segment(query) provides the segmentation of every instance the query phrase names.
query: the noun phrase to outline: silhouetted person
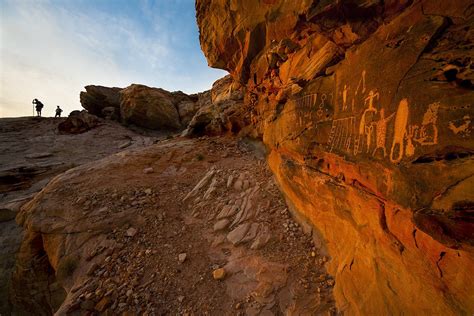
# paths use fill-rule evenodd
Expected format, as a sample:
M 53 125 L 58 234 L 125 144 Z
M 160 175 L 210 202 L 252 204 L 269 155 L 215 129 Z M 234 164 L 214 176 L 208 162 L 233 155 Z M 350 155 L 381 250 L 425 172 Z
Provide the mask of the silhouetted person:
M 39 100 L 35 98 L 32 103 L 35 104 L 35 109 L 37 113 L 37 116 L 40 117 L 41 117 L 41 113 L 42 109 L 44 106 Z
M 55 117 L 61 117 L 61 114 L 63 110 L 58 106 L 57 107 L 55 111 Z

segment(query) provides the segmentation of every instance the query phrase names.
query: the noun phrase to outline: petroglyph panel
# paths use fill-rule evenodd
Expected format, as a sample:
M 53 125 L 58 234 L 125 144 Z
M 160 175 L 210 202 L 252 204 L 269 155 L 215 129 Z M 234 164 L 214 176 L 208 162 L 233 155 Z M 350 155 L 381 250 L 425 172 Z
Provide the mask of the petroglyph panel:
M 471 117 L 468 105 L 455 104 L 449 105 L 441 101 L 421 99 L 413 100 L 402 95 L 396 97 L 392 90 L 388 90 L 383 80 L 375 81 L 376 76 L 363 70 L 341 82 L 328 80 L 311 82 L 305 89 L 303 94 L 289 100 L 284 111 L 291 119 L 294 129 L 286 138 L 297 141 L 302 137 L 311 138 L 311 144 L 324 147 L 327 151 L 353 158 L 369 158 L 398 164 L 404 160 L 414 159 L 418 155 L 436 150 L 435 146 L 441 146 L 448 141 L 449 135 L 457 137 L 461 141 L 470 137 L 472 129 Z
M 320 92 L 303 95 L 295 100 L 296 104 L 296 108 L 299 112 L 308 113 L 313 121 L 317 122 L 326 121 L 330 120 L 332 116 L 333 100 L 333 93 L 331 92 L 327 93 Z

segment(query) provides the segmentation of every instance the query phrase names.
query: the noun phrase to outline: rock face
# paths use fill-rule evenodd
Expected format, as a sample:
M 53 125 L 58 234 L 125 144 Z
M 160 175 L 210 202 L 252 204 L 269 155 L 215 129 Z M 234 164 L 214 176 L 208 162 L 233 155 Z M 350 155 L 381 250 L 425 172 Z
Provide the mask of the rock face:
M 137 124 L 137 125 L 152 129 L 165 128 L 177 129 L 181 126 L 178 112 L 173 102 L 171 94 L 164 90 L 157 88 L 150 88 L 146 86 L 134 84 L 120 91 L 121 101 L 121 116 L 124 122 Z
M 120 112 L 120 95 L 119 93 L 121 89 L 116 87 L 112 88 L 100 86 L 90 85 L 85 87 L 86 92 L 80 92 L 80 100 L 81 104 L 88 112 L 97 116 L 102 117 L 110 116 L 116 119 Z
M 199 94 L 197 104 L 198 110 L 190 122 L 185 133 L 187 135 L 200 135 L 204 134 L 211 135 L 218 135 L 226 132 L 237 133 L 243 128 L 249 124 L 246 113 L 246 108 L 243 102 L 243 95 L 244 87 L 234 80 L 229 75 L 216 81 L 213 85 L 212 90 Z
M 336 278 L 334 293 L 338 309 L 346 314 L 411 314 L 421 311 L 432 314 L 472 314 L 474 310 L 474 228 L 472 215 L 474 204 L 474 142 L 472 136 L 473 98 L 472 46 L 474 41 L 472 4 L 467 1 L 318 1 L 297 2 L 273 0 L 251 1 L 197 0 L 196 5 L 201 45 L 210 66 L 228 70 L 234 80 L 242 84 L 245 95 L 241 111 L 254 134 L 262 138 L 270 150 L 269 163 L 284 193 L 297 214 L 312 223 L 326 242 L 331 258 L 328 271 Z

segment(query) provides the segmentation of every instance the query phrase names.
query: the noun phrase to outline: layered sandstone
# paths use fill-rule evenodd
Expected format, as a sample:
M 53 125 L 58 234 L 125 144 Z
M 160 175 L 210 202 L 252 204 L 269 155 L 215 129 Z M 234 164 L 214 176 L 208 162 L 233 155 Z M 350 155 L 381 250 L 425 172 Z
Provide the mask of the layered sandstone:
M 329 272 L 337 278 L 334 292 L 339 310 L 349 314 L 393 314 L 423 312 L 431 314 L 470 314 L 474 312 L 474 228 L 472 216 L 474 201 L 474 142 L 472 138 L 473 94 L 473 5 L 467 1 L 303 1 L 299 2 L 272 0 L 251 1 L 197 0 L 196 5 L 201 44 L 210 66 L 228 70 L 235 81 L 243 86 L 247 127 L 264 140 L 270 151 L 268 161 L 283 191 L 297 214 L 315 225 L 314 233 L 322 236 L 332 259 L 328 264 Z

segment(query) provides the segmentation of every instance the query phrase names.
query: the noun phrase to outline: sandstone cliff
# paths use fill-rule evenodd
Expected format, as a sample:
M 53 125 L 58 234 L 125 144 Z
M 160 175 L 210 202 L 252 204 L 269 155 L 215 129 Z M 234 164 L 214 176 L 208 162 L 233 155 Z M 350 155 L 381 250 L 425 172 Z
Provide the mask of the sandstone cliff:
M 297 214 L 315 225 L 314 233 L 323 236 L 331 257 L 327 267 L 336 280 L 334 293 L 339 311 L 349 314 L 394 314 L 422 312 L 429 314 L 472 314 L 474 310 L 474 228 L 472 215 L 474 203 L 474 142 L 472 136 L 473 99 L 473 1 L 368 1 L 196 0 L 196 6 L 201 45 L 210 66 L 227 70 L 244 91 L 246 127 L 254 136 L 261 137 L 270 150 L 268 161 L 285 195 Z

